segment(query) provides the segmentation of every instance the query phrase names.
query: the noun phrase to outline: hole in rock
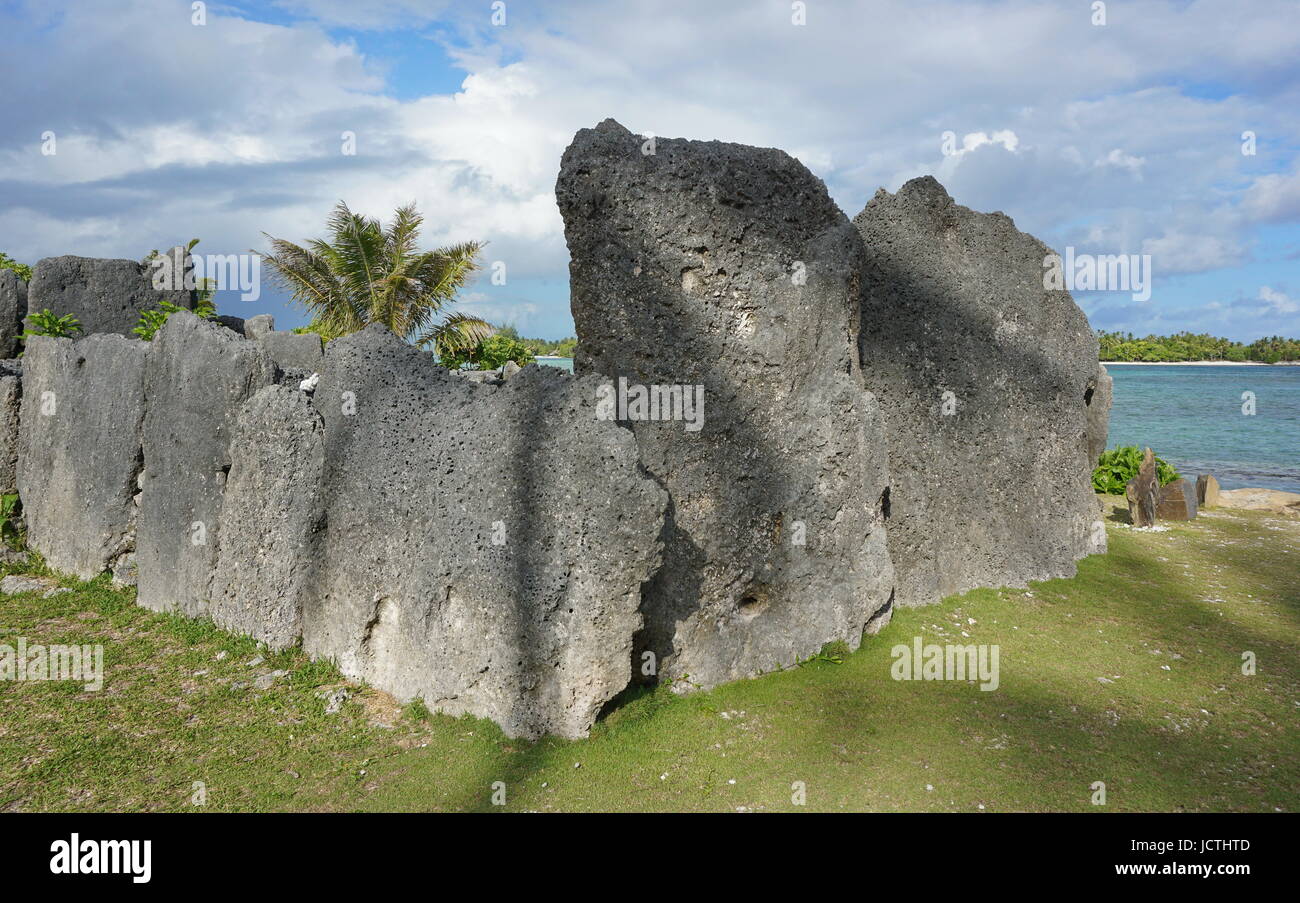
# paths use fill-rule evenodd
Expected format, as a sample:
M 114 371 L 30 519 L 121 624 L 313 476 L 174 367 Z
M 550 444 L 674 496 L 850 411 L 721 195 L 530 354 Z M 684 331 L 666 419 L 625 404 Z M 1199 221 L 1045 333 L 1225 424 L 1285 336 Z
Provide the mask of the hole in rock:
M 1094 391 L 1094 386 L 1089 386 L 1085 392 L 1084 398 L 1086 406 L 1090 406 L 1093 397 Z
M 747 619 L 755 617 L 768 607 L 769 601 L 767 597 L 752 591 L 741 597 L 737 604 L 737 613 Z
M 886 486 L 882 493 L 880 501 L 880 508 L 884 519 L 888 519 L 890 516 L 890 487 Z

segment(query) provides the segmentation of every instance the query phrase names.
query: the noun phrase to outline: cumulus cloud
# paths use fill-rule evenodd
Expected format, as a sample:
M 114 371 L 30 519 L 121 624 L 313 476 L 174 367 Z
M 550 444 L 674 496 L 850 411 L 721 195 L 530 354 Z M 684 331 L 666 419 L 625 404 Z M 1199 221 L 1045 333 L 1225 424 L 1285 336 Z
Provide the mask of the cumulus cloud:
M 1300 58 L 1300 29 L 1287 26 L 1291 0 L 1265 0 L 1234 10 L 1230 29 L 1212 3 L 1125 3 L 1123 22 L 1094 28 L 1086 7 L 1015 0 L 991 5 L 831 0 L 810 4 L 806 25 L 793 25 L 788 2 L 725 0 L 706 4 L 510 3 L 508 25 L 492 27 L 490 5 L 406 0 L 277 0 L 273 16 L 252 3 L 209 4 L 208 25 L 193 27 L 188 2 L 122 2 L 111 8 L 54 0 L 0 13 L 0 26 L 18 38 L 0 61 L 8 103 L 0 134 L 0 227 L 9 253 L 28 259 L 59 253 L 130 256 L 197 235 L 214 253 L 262 246 L 261 231 L 296 240 L 319 234 L 326 211 L 338 198 L 373 216 L 414 199 L 427 215 L 426 241 L 487 240 L 487 259 L 508 263 L 509 287 L 477 286 L 474 302 L 507 319 L 510 306 L 553 333 L 570 329 L 561 290 L 529 298 L 525 284 L 564 284 L 568 261 L 553 190 L 561 153 L 575 130 L 612 115 L 637 132 L 785 147 L 818 174 L 851 217 L 881 185 L 893 191 L 909 177 L 934 172 L 961 204 L 1005 212 L 1056 248 L 1071 244 L 1081 253 L 1151 253 L 1157 277 L 1247 265 L 1256 225 L 1294 222 L 1300 209 L 1300 172 L 1282 150 L 1300 142 L 1300 88 L 1285 61 Z M 358 49 L 375 33 L 419 41 L 465 74 L 458 91 L 421 96 L 391 91 L 383 61 Z M 1259 158 L 1243 157 L 1237 135 L 1247 126 L 1261 135 Z M 41 155 L 39 136 L 48 129 L 58 134 L 58 155 Z M 1234 86 L 1233 91 L 1193 91 L 1178 87 L 1191 81 Z M 356 136 L 355 156 L 340 152 L 344 131 Z

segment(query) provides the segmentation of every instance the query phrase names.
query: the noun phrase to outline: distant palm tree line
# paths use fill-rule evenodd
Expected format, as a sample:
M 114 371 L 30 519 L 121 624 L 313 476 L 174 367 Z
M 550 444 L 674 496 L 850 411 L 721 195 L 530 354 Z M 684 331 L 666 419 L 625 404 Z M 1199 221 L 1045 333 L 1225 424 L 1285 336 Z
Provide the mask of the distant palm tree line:
M 1138 339 L 1131 333 L 1098 331 L 1100 360 L 1116 362 L 1158 362 L 1213 361 L 1277 363 L 1284 361 L 1300 361 L 1300 340 L 1278 336 L 1263 338 L 1247 344 L 1209 335 L 1184 332 L 1169 336 L 1150 335 Z

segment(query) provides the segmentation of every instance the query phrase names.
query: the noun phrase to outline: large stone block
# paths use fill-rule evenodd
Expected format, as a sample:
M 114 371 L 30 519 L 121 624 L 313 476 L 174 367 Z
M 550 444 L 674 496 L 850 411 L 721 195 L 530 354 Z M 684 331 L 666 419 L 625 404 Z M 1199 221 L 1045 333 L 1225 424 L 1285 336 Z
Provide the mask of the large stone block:
M 12 270 L 0 268 L 0 359 L 10 359 L 16 357 L 22 349 L 20 338 L 23 332 L 23 320 L 27 312 L 27 283 Z
M 1101 454 L 1105 451 L 1108 439 L 1109 415 L 1113 398 L 1113 379 L 1103 364 L 1098 363 L 1095 380 L 1085 391 L 1085 403 L 1087 410 L 1087 441 L 1090 466 L 1094 470 Z
M 35 337 L 28 342 L 23 361 L 23 402 L 21 407 L 17 483 L 24 507 L 28 545 L 42 554 L 53 569 L 90 580 L 133 549 L 136 512 L 134 500 L 141 463 L 141 437 L 145 411 L 144 386 L 146 343 L 116 335 L 94 335 L 78 340 Z
M 304 370 L 310 373 L 318 372 L 323 364 L 323 348 L 320 336 L 315 333 L 300 333 L 272 331 L 261 334 L 257 339 L 276 364 L 286 370 Z
M 257 638 L 276 650 L 293 645 L 301 635 L 302 612 L 316 562 L 315 544 L 322 526 L 320 486 L 324 463 L 324 424 L 305 394 L 291 387 L 277 385 L 262 389 L 242 406 L 234 426 L 230 446 L 230 465 L 219 520 L 217 564 L 210 599 L 210 614 L 218 626 Z
M 17 493 L 17 470 L 18 462 L 22 381 L 21 360 L 0 360 L 0 494 Z
M 143 311 L 156 308 L 165 301 L 190 310 L 196 305 L 196 292 L 184 285 L 192 283 L 192 273 L 187 252 L 182 246 L 167 252 L 149 264 L 123 259 L 106 259 L 65 256 L 42 259 L 36 264 L 28 294 L 26 313 L 31 314 L 47 309 L 59 316 L 71 314 L 77 318 L 85 334 L 117 333 L 131 338 Z
M 1195 485 L 1188 480 L 1180 478 L 1172 481 L 1160 489 L 1156 514 L 1157 520 L 1190 520 L 1197 517 L 1198 509 Z
M 584 736 L 603 705 L 629 684 L 641 586 L 658 564 L 666 495 L 641 472 L 632 433 L 596 416 L 596 378 L 575 378 L 554 368 L 529 367 L 499 387 L 479 386 L 436 367 L 432 357 L 374 326 L 330 343 L 314 402 L 325 421 L 325 474 L 320 488 L 327 528 L 319 549 L 316 587 L 303 613 L 303 644 L 309 654 L 335 659 L 343 671 L 405 699 L 420 696 L 431 710 L 490 717 L 512 736 Z
M 983 214 L 955 204 L 937 180 L 927 176 L 907 182 L 895 195 L 881 189 L 854 221 L 867 247 L 859 341 L 867 386 L 878 396 L 889 431 L 892 515 L 889 525 L 889 546 L 898 575 L 898 603 L 908 605 L 927 603 L 978 586 L 1024 585 L 1027 581 L 1073 575 L 1076 559 L 1105 548 L 1091 483 L 1092 451 L 1101 431 L 1091 412 L 1098 387 L 1098 344 L 1086 318 L 1066 291 L 1045 289 L 1045 261 L 1052 252 L 1001 213 Z
M 703 388 L 702 425 L 679 420 L 630 421 L 646 468 L 671 496 L 663 566 L 644 591 L 645 628 L 637 645 L 659 657 L 659 674 L 680 689 L 714 684 L 792 665 L 836 639 L 856 648 L 871 619 L 887 617 L 894 582 L 883 527 L 889 486 L 884 430 L 874 397 L 864 387 L 855 345 L 863 251 L 861 240 L 815 176 L 783 151 L 716 142 L 656 139 L 653 153 L 642 153 L 644 139 L 610 120 L 579 132 L 563 156 L 556 192 L 571 255 L 571 305 L 579 339 L 577 371 L 602 375 L 612 388 L 684 386 L 687 398 Z
M 208 613 L 223 493 L 230 462 L 229 445 L 237 412 L 247 400 L 273 381 L 276 367 L 258 344 L 240 337 L 224 327 L 183 311 L 171 316 L 149 344 L 144 385 L 147 405 L 143 436 L 144 477 L 137 537 L 138 602 L 157 611 L 179 611 L 192 616 Z

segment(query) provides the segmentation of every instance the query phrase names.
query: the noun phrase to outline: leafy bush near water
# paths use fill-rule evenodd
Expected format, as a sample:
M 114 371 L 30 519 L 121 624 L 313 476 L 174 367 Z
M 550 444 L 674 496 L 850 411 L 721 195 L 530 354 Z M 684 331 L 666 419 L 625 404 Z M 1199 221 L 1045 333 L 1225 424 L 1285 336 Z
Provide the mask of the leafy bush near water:
M 1143 450 L 1135 446 L 1127 446 L 1106 451 L 1100 457 L 1092 477 L 1094 491 L 1114 495 L 1124 495 L 1127 482 L 1137 476 L 1142 462 Z M 1156 456 L 1157 477 L 1162 486 L 1180 478 L 1178 473 L 1171 465 Z

